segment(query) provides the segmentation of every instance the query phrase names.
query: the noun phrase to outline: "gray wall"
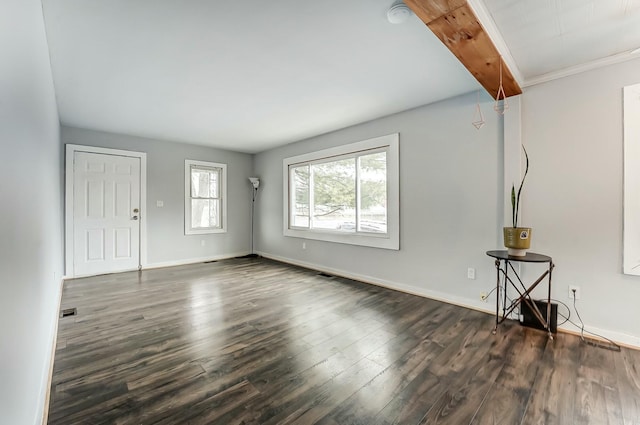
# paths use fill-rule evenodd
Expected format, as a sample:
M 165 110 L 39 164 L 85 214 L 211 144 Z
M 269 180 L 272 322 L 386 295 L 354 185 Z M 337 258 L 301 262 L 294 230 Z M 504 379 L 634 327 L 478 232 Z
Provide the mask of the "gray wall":
M 41 422 L 48 378 L 62 272 L 62 235 L 61 170 L 62 158 L 59 140 L 59 124 L 40 0 L 6 0 L 0 7 L 0 133 L 0 143 L 2 159 L 0 172 L 0 423 L 14 425 L 35 424 Z
M 502 186 L 502 118 L 493 111 L 491 103 L 486 96 L 482 105 L 487 123 L 479 132 L 472 125 L 476 97 L 475 93 L 419 108 L 258 154 L 255 159 L 255 169 L 262 182 L 258 203 L 258 250 L 265 255 L 433 297 L 486 309 L 492 308 L 479 300 L 479 294 L 494 284 L 494 263 L 485 255 L 485 251 L 498 247 L 498 229 L 502 228 L 503 195 L 497 188 Z M 302 239 L 283 237 L 283 158 L 396 132 L 400 133 L 401 250 L 394 251 L 310 240 L 306 240 L 306 250 L 302 249 Z M 467 267 L 477 268 L 476 280 L 467 280 Z
M 640 82 L 640 59 L 630 61 L 527 88 L 522 98 L 523 120 L 523 142 L 527 146 L 532 162 L 524 200 L 525 222 L 534 227 L 533 242 L 537 250 L 552 254 L 557 265 L 554 274 L 554 292 L 557 298 L 568 302 L 568 285 L 579 285 L 582 292 L 578 307 L 583 318 L 590 329 L 604 332 L 620 341 L 640 346 L 640 317 L 638 313 L 638 302 L 640 298 L 640 277 L 624 275 L 622 271 L 623 201 L 623 143 L 622 86 Z
M 42 418 L 62 271 L 62 142 L 141 151 L 148 153 L 148 263 L 159 265 L 247 253 L 250 245 L 250 188 L 246 178 L 255 173 L 263 179 L 258 201 L 258 249 L 266 255 L 489 311 L 492 305 L 479 302 L 479 293 L 493 287 L 494 267 L 484 251 L 501 247 L 500 232 L 503 222 L 502 123 L 486 97 L 483 106 L 487 123 L 479 132 L 472 125 L 475 94 L 455 98 L 251 156 L 207 148 L 72 128 L 60 132 L 40 1 L 6 0 L 0 10 L 0 143 L 4 160 L 0 173 L 0 416 L 4 424 L 38 424 Z M 522 97 L 522 136 L 533 163 L 525 191 L 523 222 L 534 227 L 533 250 L 553 255 L 556 265 L 553 296 L 566 302 L 568 284 L 581 285 L 582 297 L 578 305 L 588 327 L 622 341 L 640 346 L 640 322 L 637 316 L 637 301 L 640 297 L 640 277 L 622 275 L 622 86 L 640 82 L 640 59 L 527 88 Z M 301 240 L 282 236 L 283 199 L 282 158 L 395 132 L 400 132 L 401 170 L 401 251 L 392 251 L 308 240 L 304 251 Z M 229 230 L 227 234 L 185 236 L 183 230 L 184 162 L 186 158 L 229 163 Z M 467 266 L 477 268 L 477 280 L 466 279 Z M 156 200 L 164 201 L 164 208 L 155 207 Z M 525 268 L 528 278 L 534 271 Z
M 233 152 L 195 145 L 181 144 L 103 132 L 68 127 L 62 126 L 62 143 L 73 144 L 147 152 L 147 225 L 148 265 L 153 266 L 166 265 L 246 254 L 250 252 L 250 231 L 251 187 L 248 180 L 252 169 L 252 155 Z M 228 229 L 226 233 L 199 235 L 184 235 L 184 159 L 186 159 L 227 163 L 228 183 Z M 165 205 L 161 208 L 156 207 L 157 200 L 162 200 Z
M 258 154 L 255 159 L 256 172 L 263 180 L 259 209 L 258 248 L 264 255 L 488 311 L 492 304 L 479 301 L 479 292 L 492 289 L 495 278 L 493 264 L 483 253 L 489 249 L 502 249 L 503 206 L 509 202 L 503 187 L 503 145 L 502 124 L 488 103 L 483 105 L 487 125 L 477 132 L 471 125 L 474 96 L 468 95 L 434 104 Z M 579 285 L 582 293 L 577 305 L 588 329 L 624 343 L 640 346 L 640 322 L 636 308 L 640 295 L 640 277 L 623 275 L 622 270 L 623 189 L 622 86 L 640 82 L 640 60 L 637 59 L 526 88 L 521 98 L 522 142 L 529 152 L 531 167 L 523 195 L 523 215 L 521 223 L 533 227 L 532 251 L 551 255 L 555 263 L 552 297 L 570 305 L 568 285 Z M 307 250 L 302 250 L 302 240 L 282 236 L 282 158 L 393 132 L 400 132 L 401 170 L 401 250 L 396 252 L 312 241 L 306 241 Z M 534 266 L 523 266 L 525 279 L 533 281 L 541 271 Z M 466 267 L 477 267 L 477 280 L 466 280 Z M 563 328 L 578 331 L 574 326 L 567 324 Z M 535 296 L 544 296 L 544 291 L 536 291 Z

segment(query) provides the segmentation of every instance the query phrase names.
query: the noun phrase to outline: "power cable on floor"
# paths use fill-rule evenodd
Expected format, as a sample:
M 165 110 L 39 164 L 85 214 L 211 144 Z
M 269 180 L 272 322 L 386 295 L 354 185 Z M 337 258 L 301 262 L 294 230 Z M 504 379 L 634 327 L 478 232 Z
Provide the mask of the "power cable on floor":
M 574 293 L 573 302 L 573 306 L 576 313 L 580 322 L 580 326 L 569 320 L 569 322 L 581 330 L 580 337 L 583 343 L 593 346 L 619 352 L 621 351 L 621 347 L 616 343 L 610 339 L 604 336 L 585 330 L 584 323 L 581 317 L 577 308 L 576 304 L 575 291 Z M 600 341 L 587 339 L 583 336 L 585 332 L 596 337 L 607 341 L 608 343 L 604 343 Z
M 580 337 L 582 342 L 588 345 L 613 351 L 620 352 L 621 348 L 619 345 L 610 339 L 604 336 L 587 330 L 577 308 L 575 296 L 573 302 L 573 307 L 580 322 L 580 326 L 570 319 L 571 315 L 570 307 L 565 303 L 556 299 L 551 299 L 551 301 L 562 305 L 566 308 L 567 312 L 566 316 L 559 311 L 558 312 L 558 316 L 565 320 L 557 325 L 560 326 L 566 323 L 570 323 L 571 324 L 580 330 Z M 592 335 L 605 341 L 605 342 L 584 338 L 585 333 Z M 546 299 L 541 299 L 540 302 L 546 302 Z

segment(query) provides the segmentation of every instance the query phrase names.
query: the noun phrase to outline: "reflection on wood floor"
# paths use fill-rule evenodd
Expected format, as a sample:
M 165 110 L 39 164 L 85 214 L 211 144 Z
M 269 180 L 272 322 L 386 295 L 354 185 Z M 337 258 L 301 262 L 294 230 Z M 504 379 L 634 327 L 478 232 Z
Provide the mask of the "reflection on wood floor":
M 492 315 L 349 280 L 319 276 L 316 272 L 263 259 L 234 259 L 217 262 L 72 280 L 65 283 L 61 308 L 77 307 L 78 315 L 60 319 L 50 405 L 49 424 L 64 424 L 368 424 L 640 424 L 640 352 L 627 349 L 617 353 L 582 344 L 576 336 L 560 334 L 551 342 L 544 333 L 507 322 L 494 337 Z

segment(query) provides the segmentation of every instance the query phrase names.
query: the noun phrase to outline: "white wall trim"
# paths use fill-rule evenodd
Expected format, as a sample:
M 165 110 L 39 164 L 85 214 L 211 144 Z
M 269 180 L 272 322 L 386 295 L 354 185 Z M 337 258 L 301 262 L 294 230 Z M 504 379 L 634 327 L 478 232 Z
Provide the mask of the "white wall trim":
M 605 336 L 620 345 L 635 350 L 640 350 L 640 337 L 636 337 L 625 333 L 607 330 L 599 328 L 589 325 L 585 325 L 585 330 L 584 335 L 585 339 L 595 339 L 601 341 L 603 339 L 593 335 L 591 333 Z M 567 325 L 557 328 L 565 333 L 566 333 L 578 336 L 581 334 L 579 330 L 568 328 Z M 589 332 L 586 332 L 588 328 Z
M 394 250 L 400 250 L 400 161 L 399 150 L 400 136 L 398 132 L 357 142 L 311 152 L 283 159 L 283 236 L 371 247 Z M 295 228 L 290 225 L 290 166 L 344 155 L 357 154 L 361 151 L 384 149 L 387 155 L 387 233 L 383 235 L 362 233 L 348 234 L 323 230 Z
M 228 219 L 227 210 L 228 199 L 227 190 L 227 164 L 214 162 L 185 159 L 184 190 L 184 235 L 196 235 L 220 233 L 226 233 L 228 227 L 227 223 Z M 195 229 L 191 227 L 191 214 L 192 210 L 191 201 L 191 174 L 193 165 L 211 169 L 221 169 L 221 175 L 220 194 L 219 198 L 221 202 L 221 219 L 222 225 L 218 228 L 213 228 Z
M 74 276 L 68 278 L 70 279 L 74 279 L 90 277 L 105 275 L 123 273 L 131 272 L 136 271 L 136 272 L 140 269 L 136 268 L 131 268 L 133 269 L 125 269 L 112 272 L 99 273 L 77 274 Z
M 172 261 L 152 263 L 147 265 L 143 267 L 143 270 L 147 270 L 161 268 L 178 266 L 194 264 L 201 263 L 209 261 L 214 261 L 223 260 L 248 255 L 251 253 L 248 251 L 242 251 L 240 252 L 216 255 L 216 256 L 203 257 L 188 259 Z
M 277 261 L 327 273 L 334 275 L 407 293 L 486 313 L 493 315 L 495 314 L 495 304 L 491 302 L 487 303 L 436 291 L 426 289 L 403 283 L 396 282 L 324 266 L 309 262 L 301 261 L 264 252 L 257 252 L 260 256 Z M 585 324 L 585 328 L 591 332 L 599 334 L 627 347 L 635 349 L 640 349 L 640 337 L 605 329 L 597 328 L 591 325 Z M 565 325 L 557 327 L 559 331 L 567 333 L 575 334 L 574 330 Z
M 53 323 L 53 333 L 50 339 L 52 342 L 50 354 L 50 358 L 47 378 L 46 383 L 44 405 L 44 410 L 42 414 L 42 425 L 47 425 L 51 391 L 52 380 L 55 355 L 57 344 L 57 337 L 59 322 L 59 315 L 62 298 L 64 279 L 63 277 L 60 281 L 58 288 L 58 297 L 54 316 L 52 321 Z
M 524 80 L 520 87 L 528 87 L 544 83 L 558 79 L 582 73 L 588 71 L 597 69 L 616 64 L 639 58 L 639 55 L 628 52 L 624 52 L 603 58 L 584 63 L 578 65 L 547 73 Z
M 520 70 L 494 20 L 486 6 L 483 0 L 468 0 L 468 4 L 477 17 L 479 22 L 486 32 L 501 56 L 504 62 L 512 73 L 514 78 L 521 88 L 529 87 L 580 73 L 639 58 L 640 54 L 634 53 L 627 51 L 566 68 L 529 78 L 525 78 Z
M 74 175 L 74 156 L 76 152 L 83 152 L 114 155 L 132 157 L 140 159 L 140 208 L 141 212 L 140 231 L 140 266 L 144 267 L 147 263 L 147 207 L 146 203 L 147 195 L 147 167 L 146 152 L 140 152 L 72 144 L 66 144 L 65 169 L 65 276 L 74 277 L 73 256 L 74 249 L 73 232 L 73 213 L 74 193 L 73 189 Z
M 487 8 L 482 0 L 468 0 L 467 2 L 470 7 L 476 16 L 479 22 L 486 32 L 501 56 L 503 61 L 509 69 L 517 83 L 522 87 L 523 86 L 524 78 L 520 70 L 494 20 Z M 490 93 L 491 95 L 495 95 L 494 93 Z
M 211 261 L 215 261 L 229 259 L 249 255 L 250 251 L 246 250 L 240 252 L 221 254 L 213 256 L 201 257 L 170 261 L 163 262 L 149 263 L 143 266 L 141 270 L 147 270 L 170 267 L 188 265 Z M 85 275 L 77 275 L 73 277 L 65 277 L 65 279 L 71 279 L 95 276 L 95 274 L 89 274 Z M 131 269 L 129 270 L 123 270 L 107 274 L 124 273 L 136 271 L 138 269 Z
M 491 314 L 495 314 L 495 304 L 472 300 L 466 298 L 453 296 L 442 292 L 429 290 L 411 285 L 378 278 L 324 266 L 314 263 L 297 260 L 264 252 L 257 252 L 260 256 L 277 261 L 327 273 L 330 274 L 399 291 L 406 293 L 423 297 Z

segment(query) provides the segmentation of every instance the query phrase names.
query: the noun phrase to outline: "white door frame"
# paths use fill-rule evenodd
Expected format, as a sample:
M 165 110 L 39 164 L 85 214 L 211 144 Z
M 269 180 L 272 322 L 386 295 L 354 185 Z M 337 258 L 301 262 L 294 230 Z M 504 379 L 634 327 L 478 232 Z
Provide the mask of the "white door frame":
M 147 211 L 146 198 L 147 193 L 146 170 L 146 152 L 141 152 L 104 148 L 71 144 L 66 144 L 65 179 L 65 276 L 69 278 L 75 277 L 73 264 L 74 254 L 74 239 L 73 235 L 74 221 L 73 213 L 74 199 L 74 158 L 76 152 L 82 152 L 113 155 L 140 158 L 140 251 L 139 255 L 140 267 L 145 267 L 147 263 Z

